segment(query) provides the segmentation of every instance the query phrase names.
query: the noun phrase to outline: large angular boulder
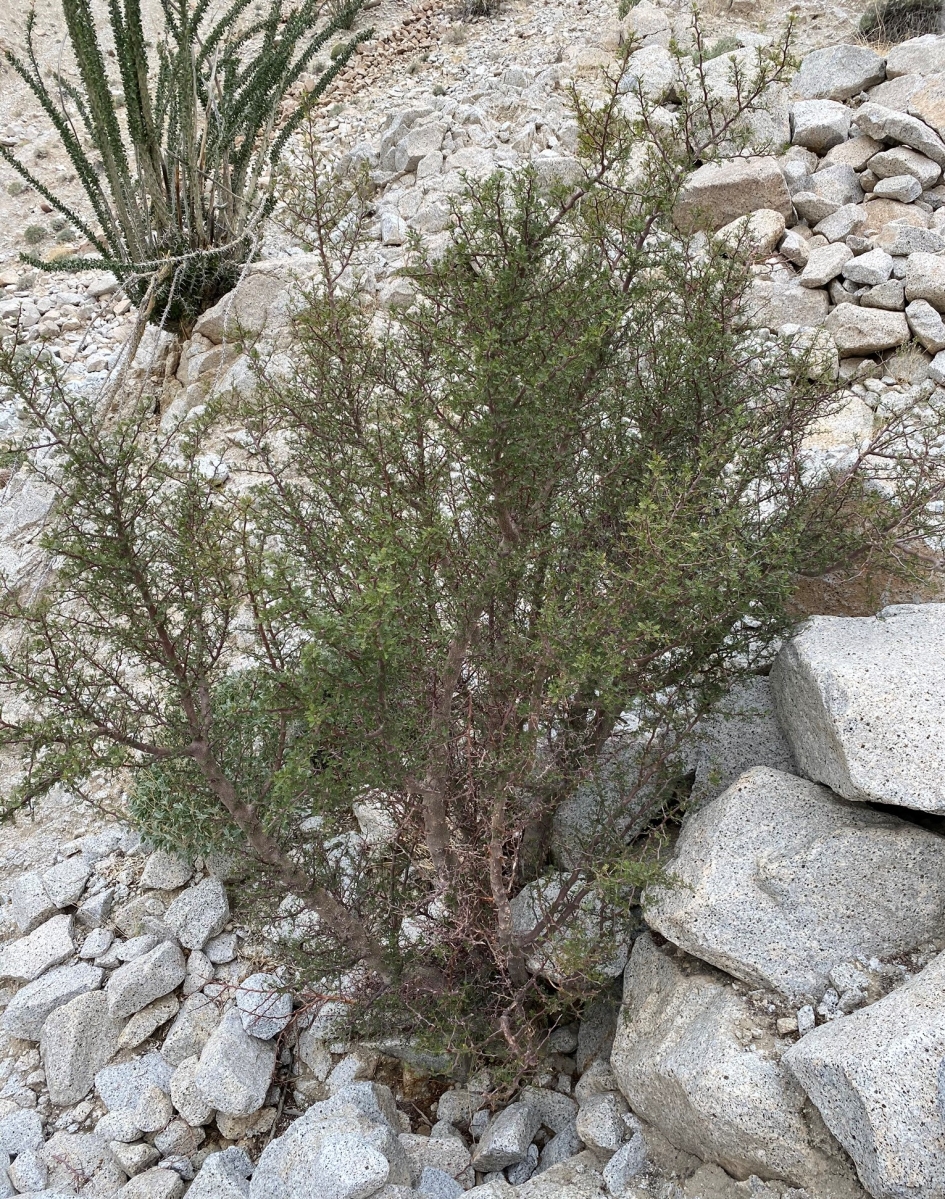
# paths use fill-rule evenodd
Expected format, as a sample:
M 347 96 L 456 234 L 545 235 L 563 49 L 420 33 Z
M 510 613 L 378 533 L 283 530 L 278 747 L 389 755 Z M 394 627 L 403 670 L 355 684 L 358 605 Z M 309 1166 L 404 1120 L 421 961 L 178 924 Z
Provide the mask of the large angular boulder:
M 804 58 L 792 84 L 792 89 L 796 95 L 808 99 L 846 100 L 883 81 L 886 74 L 884 60 L 868 47 L 845 44 L 811 52 Z
M 907 146 L 923 154 L 941 167 L 945 164 L 945 143 L 939 135 L 924 122 L 913 116 L 872 102 L 868 102 L 856 110 L 855 121 L 859 132 L 879 140 Z
M 815 617 L 778 653 L 770 676 L 781 721 L 800 771 L 848 800 L 887 803 L 929 812 L 945 812 L 945 673 L 937 667 L 945 658 L 945 604 L 891 605 L 874 618 Z
M 900 346 L 909 340 L 910 332 L 904 313 L 870 308 L 845 303 L 837 306 L 831 311 L 825 323 L 825 327 L 832 337 L 842 358 L 869 355 Z
M 43 923 L 26 937 L 22 937 L 3 946 L 0 950 L 0 978 L 30 982 L 73 955 L 75 948 L 72 936 L 72 917 L 68 915 L 57 915 Z
M 674 214 L 677 224 L 686 228 L 701 227 L 716 231 L 736 219 L 760 209 L 774 210 L 789 221 L 793 214 L 792 201 L 783 175 L 776 159 L 772 157 L 760 156 L 706 164 L 695 171 L 685 185 Z
M 934 34 L 928 34 L 904 41 L 890 49 L 887 60 L 887 75 L 890 80 L 905 75 L 925 75 L 945 71 L 945 38 Z
M 625 976 L 624 1001 L 610 1062 L 618 1083 L 632 1110 L 677 1147 L 740 1177 L 778 1178 L 808 1189 L 820 1199 L 832 1199 L 859 1193 L 851 1169 L 831 1139 L 811 1128 L 805 1116 L 805 1093 L 779 1061 L 780 1049 L 777 1041 L 725 975 L 671 948 L 659 949 L 648 934 L 637 939 Z
M 945 1193 L 945 1112 L 943 1108 L 942 1084 L 945 1055 L 945 954 L 940 955 L 915 977 L 888 996 L 846 1018 L 827 1023 L 807 1034 L 785 1054 L 784 1060 L 818 1108 L 826 1124 L 853 1159 L 862 1182 L 875 1199 L 935 1199 Z
M 645 896 L 644 913 L 651 927 L 685 950 L 751 984 L 778 990 L 800 1004 L 819 999 L 828 986 L 830 971 L 852 959 L 890 958 L 914 949 L 940 934 L 945 920 L 945 838 L 895 817 L 849 804 L 814 783 L 764 767 L 749 770 L 721 796 L 686 820 L 668 871 L 673 883 Z

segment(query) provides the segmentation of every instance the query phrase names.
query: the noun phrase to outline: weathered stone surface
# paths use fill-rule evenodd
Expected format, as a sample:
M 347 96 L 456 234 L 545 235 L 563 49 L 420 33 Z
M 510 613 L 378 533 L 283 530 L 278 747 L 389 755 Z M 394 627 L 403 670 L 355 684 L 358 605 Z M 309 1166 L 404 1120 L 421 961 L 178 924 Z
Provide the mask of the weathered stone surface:
M 875 245 L 891 255 L 906 256 L 922 252 L 937 254 L 945 249 L 945 240 L 939 232 L 899 221 L 886 223 L 877 233 L 873 239 Z
M 836 798 L 825 787 L 764 767 L 752 768 L 716 800 L 686 819 L 669 872 L 679 883 L 647 894 L 644 914 L 649 925 L 678 946 L 747 982 L 780 991 L 798 1003 L 819 999 L 829 984 L 831 970 L 852 959 L 889 958 L 913 949 L 937 935 L 945 918 L 945 839 L 893 816 L 862 809 Z
M 43 885 L 42 878 L 38 872 L 31 872 L 20 876 L 15 880 L 10 889 L 10 900 L 13 917 L 20 932 L 27 935 L 56 913 L 57 909 Z
M 939 135 L 922 121 L 915 117 L 868 101 L 856 111 L 855 118 L 858 131 L 878 139 L 907 146 L 922 153 L 940 166 L 945 165 L 945 143 Z
M 839 275 L 847 262 L 853 258 L 853 252 L 845 245 L 841 243 L 814 248 L 809 255 L 808 262 L 800 276 L 799 282 L 804 288 L 821 288 Z
M 172 1070 L 160 1052 L 152 1052 L 105 1068 L 99 1071 L 95 1079 L 96 1090 L 109 1112 L 135 1109 L 145 1094 L 155 1087 L 167 1093 L 170 1089 Z
M 0 977 L 26 982 L 30 982 L 73 955 L 75 948 L 72 937 L 72 917 L 67 915 L 57 915 L 46 921 L 27 936 L 5 944 L 0 951 Z
M 744 302 L 744 317 L 749 327 L 776 329 L 785 324 L 815 327 L 822 325 L 828 314 L 829 300 L 826 291 L 799 286 L 796 281 L 788 282 L 761 280 L 753 280 L 746 294 Z
M 139 1011 L 129 1020 L 122 1033 L 120 1040 L 120 1048 L 133 1049 L 153 1035 L 157 1029 L 172 1019 L 179 1012 L 180 1004 L 175 994 L 171 993 L 154 1001 Z
M 918 199 L 922 192 L 922 187 L 919 181 L 911 175 L 900 175 L 879 180 L 874 186 L 873 195 L 898 201 L 902 203 L 908 204 Z
M 195 1084 L 208 1103 L 216 1110 L 226 1114 L 239 1116 L 252 1114 L 263 1106 L 275 1063 L 276 1048 L 273 1042 L 260 1040 L 245 1033 L 238 1010 L 231 1009 L 223 1018 L 203 1048 L 194 1078 Z
M 693 757 L 695 776 L 689 804 L 696 808 L 720 795 L 746 770 L 753 766 L 764 765 L 790 774 L 794 772 L 794 763 L 790 748 L 778 724 L 768 678 L 760 676 L 749 680 L 732 691 L 713 714 L 696 729 Z
M 862 1182 L 876 1199 L 930 1199 L 945 1192 L 945 1125 L 940 1088 L 941 1064 L 945 1057 L 945 954 L 940 955 L 916 976 L 888 996 L 844 1019 L 826 1023 L 806 1035 L 785 1054 L 784 1060 L 818 1108 L 826 1124 L 854 1160 Z
M 850 166 L 856 171 L 861 171 L 865 169 L 869 160 L 883 149 L 882 143 L 865 135 L 858 135 L 830 149 L 824 161 L 829 164 L 841 163 Z M 880 99 L 876 102 L 882 103 Z
M 109 979 L 106 988 L 110 1010 L 113 1016 L 130 1016 L 174 990 L 185 979 L 186 965 L 180 947 L 172 941 L 164 941 L 153 949 L 116 970 Z
M 185 1183 L 177 1171 L 156 1167 L 139 1174 L 128 1182 L 118 1193 L 118 1199 L 181 1199 L 185 1190 Z
M 503 1169 L 524 1160 L 541 1122 L 539 1114 L 527 1104 L 513 1103 L 500 1111 L 489 1123 L 482 1135 L 473 1156 L 473 1166 L 482 1173 Z
M 846 799 L 894 804 L 932 812 L 945 811 L 945 777 L 940 766 L 945 757 L 945 674 L 928 668 L 945 654 L 945 604 L 895 605 L 870 618 L 815 617 L 779 654 L 770 675 L 781 721 L 801 772 L 827 785 Z
M 679 1148 L 720 1166 L 737 1177 L 776 1177 L 811 1190 L 820 1199 L 843 1194 L 850 1167 L 817 1146 L 802 1113 L 806 1095 L 778 1061 L 780 1051 L 772 1036 L 764 1033 L 747 1052 L 740 1036 L 756 1022 L 746 1003 L 724 975 L 689 958 L 656 947 L 648 935 L 637 939 L 625 977 L 624 1004 L 610 1061 L 621 1089 L 634 1112 Z
M 851 236 L 861 234 L 866 224 L 863 204 L 847 204 L 840 207 L 834 212 L 817 223 L 813 231 L 822 235 L 830 242 L 842 241 Z
M 91 872 L 89 862 L 81 855 L 76 855 L 45 871 L 42 876 L 43 884 L 52 901 L 59 909 L 76 904 L 81 897 Z
M 182 892 L 168 908 L 165 919 L 169 927 L 173 930 L 184 947 L 193 950 L 202 950 L 208 940 L 222 931 L 229 917 L 229 906 L 224 886 L 216 877 L 210 877 Z
M 868 291 L 857 293 L 860 307 L 876 308 L 888 311 L 903 311 L 905 307 L 904 287 L 902 281 L 895 279 L 891 279 L 885 283 L 872 287 Z
M 260 273 L 250 273 L 238 283 L 235 289 L 202 315 L 195 325 L 194 332 L 215 344 L 238 341 L 243 337 L 256 337 L 280 314 L 287 309 L 288 289 L 285 280 L 276 275 Z
M 945 256 L 921 252 L 912 254 L 908 257 L 905 284 L 905 293 L 908 301 L 925 300 L 940 312 L 945 312 Z
M 815 195 L 838 206 L 861 203 L 865 197 L 856 172 L 845 163 L 820 168 L 809 180 L 809 188 Z
M 880 231 L 886 225 L 893 222 L 909 224 L 916 228 L 925 229 L 929 228 L 929 215 L 916 205 L 904 205 L 894 200 L 872 197 L 869 203 L 864 204 L 863 208 L 866 218 L 864 235 L 869 236 Z M 890 252 L 888 247 L 883 246 Z
M 60 1131 L 55 1133 L 46 1144 L 42 1154 L 49 1171 L 48 1185 L 50 1190 L 71 1195 L 80 1187 L 83 1195 L 102 1198 L 114 1195 L 126 1180 L 125 1172 L 119 1166 L 104 1140 L 95 1133 L 82 1133 L 72 1134 Z
M 841 272 L 844 277 L 854 282 L 863 285 L 874 286 L 884 283 L 889 279 L 893 266 L 892 257 L 882 249 L 875 249 L 867 253 L 851 259 L 844 263 Z
M 42 1117 L 34 1110 L 23 1109 L 0 1118 L 0 1151 L 13 1155 L 39 1149 L 44 1142 Z
M 904 314 L 860 307 L 853 304 L 842 304 L 833 309 L 825 321 L 825 327 L 834 339 L 841 357 L 868 355 L 904 344 L 910 338 L 909 329 Z
M 911 302 L 905 309 L 906 316 L 910 329 L 915 337 L 926 350 L 934 354 L 945 348 L 945 324 L 941 315 L 927 301 L 919 299 Z
M 928 125 L 941 137 L 945 134 L 945 75 L 938 74 L 924 81 L 922 86 L 914 91 L 908 100 L 908 112 Z
M 466 1170 L 470 1163 L 470 1153 L 463 1140 L 457 1136 L 429 1137 L 406 1133 L 400 1135 L 399 1139 L 415 1177 L 419 1175 L 426 1166 L 443 1170 L 455 1178 Z
M 730 253 L 738 253 L 740 257 L 747 261 L 755 261 L 771 255 L 785 234 L 785 218 L 781 213 L 766 209 L 760 209 L 745 217 L 741 217 L 720 229 L 716 236 Z
M 630 1133 L 625 1117 L 629 1112 L 623 1096 L 616 1092 L 604 1092 L 590 1096 L 582 1102 L 576 1117 L 576 1132 L 581 1141 L 603 1159 L 609 1159 L 624 1143 Z
M 200 1054 L 211 1035 L 222 1019 L 221 1009 L 210 997 L 201 993 L 196 993 L 186 997 L 164 1041 L 162 1053 L 167 1062 L 173 1066 L 180 1065 L 186 1058 Z
M 212 1154 L 205 1159 L 188 1192 L 189 1199 L 247 1199 L 249 1192 L 249 1180 L 254 1166 L 243 1150 L 234 1146 L 217 1153 Z
M 12 1035 L 28 1040 L 38 1040 L 44 1022 L 51 1012 L 81 994 L 99 989 L 101 985 L 103 972 L 100 968 L 85 964 L 74 966 L 62 966 L 51 971 L 21 989 L 6 1008 L 2 1018 L 2 1027 Z
M 697 169 L 686 183 L 675 211 L 675 219 L 680 226 L 686 228 L 701 227 L 716 231 L 739 217 L 761 209 L 768 209 L 780 213 L 787 221 L 792 215 L 792 201 L 776 158 L 763 156 L 730 160 L 719 164 L 708 164 Z
M 830 100 L 805 100 L 794 104 L 791 111 L 792 143 L 809 148 L 821 155 L 847 139 L 853 114 L 846 105 Z
M 903 175 L 911 175 L 921 184 L 922 190 L 927 190 L 935 185 L 941 177 L 941 167 L 923 155 L 907 147 L 897 146 L 876 154 L 869 160 L 869 169 L 880 179 Z
M 886 74 L 884 60 L 872 50 L 863 46 L 843 44 L 811 52 L 803 60 L 800 68 L 792 83 L 792 89 L 796 95 L 809 99 L 846 100 L 866 89 L 882 82 Z
M 411 1169 L 397 1136 L 387 1124 L 372 1120 L 343 1100 L 333 1099 L 313 1106 L 282 1135 L 268 1145 L 259 1160 L 250 1185 L 250 1199 L 284 1199 L 290 1195 L 299 1199 L 365 1199 L 376 1194 L 385 1183 L 410 1186 Z
M 91 1088 L 96 1074 L 116 1051 L 122 1024 L 109 1012 L 106 996 L 101 990 L 80 995 L 51 1013 L 43 1025 L 40 1048 L 49 1094 L 53 1103 L 60 1106 L 77 1103 L 84 1098 Z
M 188 862 L 176 854 L 161 850 L 156 850 L 148 857 L 140 882 L 141 887 L 148 889 L 173 890 L 186 885 L 193 876 L 193 868 Z
M 236 1004 L 245 1031 L 262 1040 L 271 1039 L 279 1035 L 291 1020 L 293 1006 L 292 995 L 276 975 L 257 972 L 242 982 L 236 994 Z
M 945 38 L 931 34 L 910 39 L 892 47 L 888 54 L 886 62 L 886 74 L 889 79 L 894 79 L 900 76 L 913 74 L 921 76 L 938 72 L 945 71 Z

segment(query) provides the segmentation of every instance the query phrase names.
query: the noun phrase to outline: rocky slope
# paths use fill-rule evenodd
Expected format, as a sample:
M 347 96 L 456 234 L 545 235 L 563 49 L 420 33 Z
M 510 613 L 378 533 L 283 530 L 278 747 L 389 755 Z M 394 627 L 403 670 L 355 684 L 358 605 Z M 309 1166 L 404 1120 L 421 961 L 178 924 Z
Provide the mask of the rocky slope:
M 501 1111 L 488 1107 L 488 1077 L 431 1085 L 420 1065 L 338 1040 L 330 1002 L 287 993 L 278 965 L 233 917 L 225 885 L 206 864 L 150 851 L 133 832 L 68 796 L 54 795 L 0 834 L 2 906 L 0 1053 L 0 1194 L 119 1196 L 134 1199 L 450 1199 L 465 1192 L 479 1199 L 737 1199 L 931 1199 L 945 1192 L 945 783 L 944 605 L 893 606 L 874 618 L 816 618 L 694 747 L 695 796 L 671 868 L 685 885 L 649 895 L 639 936 L 614 956 L 624 989 L 554 1035 L 544 1073 Z M 696 172 L 682 209 L 724 237 L 750 236 L 757 261 L 748 319 L 759 335 L 814 339 L 849 387 L 846 409 L 808 439 L 813 461 L 842 461 L 893 411 L 937 411 L 945 400 L 945 117 L 940 116 L 945 39 L 933 37 L 879 53 L 859 45 L 830 45 L 807 56 L 792 87 L 775 97 L 764 133 L 792 148 Z M 360 269 L 382 307 L 410 298 L 399 273 L 410 228 L 435 245 L 462 177 L 531 160 L 550 174 L 570 169 L 575 132 L 562 90 L 569 79 L 590 79 L 631 27 L 645 42 L 629 68 L 670 107 L 678 82 L 665 45 L 686 23 L 676 7 L 640 2 L 620 28 L 610 5 L 510 6 L 498 20 L 460 28 L 443 9 L 377 10 L 386 37 L 346 77 L 346 108 L 317 117 L 326 153 L 338 163 L 367 162 L 378 190 L 374 233 Z M 244 385 L 247 368 L 231 330 L 258 333 L 272 350 L 284 349 L 290 315 L 314 263 L 276 222 L 262 259 L 184 344 L 150 333 L 135 368 L 160 377 L 166 427 L 199 408 L 211 390 Z M 28 342 L 47 337 L 78 388 L 100 387 L 127 337 L 130 307 L 107 275 L 40 279 L 8 262 L 0 313 Z M 30 571 L 48 498 L 15 475 L 0 500 L 3 566 L 12 573 Z M 742 45 L 712 61 L 720 89 L 732 62 L 767 35 L 732 13 L 714 19 Z M 225 487 L 237 444 L 223 438 L 208 474 Z

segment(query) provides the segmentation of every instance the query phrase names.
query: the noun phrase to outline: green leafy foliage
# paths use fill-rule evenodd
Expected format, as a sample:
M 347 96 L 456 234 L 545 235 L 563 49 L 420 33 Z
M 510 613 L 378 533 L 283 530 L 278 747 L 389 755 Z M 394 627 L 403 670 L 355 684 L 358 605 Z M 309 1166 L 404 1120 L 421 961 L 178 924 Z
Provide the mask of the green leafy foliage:
M 534 1059 L 550 1024 L 603 982 L 615 946 L 631 935 L 641 889 L 667 880 L 661 851 L 686 800 L 675 759 L 688 732 L 734 683 L 764 666 L 792 624 L 791 599 L 799 576 L 887 567 L 908 572 L 911 551 L 942 532 L 942 424 L 923 412 L 890 416 L 867 447 L 828 469 L 808 448 L 807 433 L 845 400 L 814 354 L 746 328 L 743 300 L 752 275 L 743 254 L 672 223 L 681 185 L 694 165 L 715 156 L 754 102 L 789 69 L 787 52 L 773 51 L 725 110 L 698 88 L 670 129 L 621 97 L 616 77 L 603 104 L 575 98 L 583 166 L 580 178 L 554 185 L 532 168 L 471 184 L 454 209 L 451 242 L 434 257 L 415 244 L 408 273 L 414 304 L 384 319 L 357 283 L 358 242 L 372 214 L 362 186 L 315 174 L 288 184 L 286 203 L 324 267 L 297 322 L 290 364 L 256 352 L 254 394 L 220 401 L 176 433 L 160 433 L 147 395 L 128 416 L 103 420 L 46 366 L 21 351 L 0 357 L 4 379 L 35 423 L 34 443 L 19 448 L 60 497 L 44 543 L 59 567 L 39 595 L 8 589 L 0 611 L 22 634 L 0 657 L 3 741 L 29 751 L 21 800 L 60 781 L 76 787 L 93 769 L 136 772 L 130 805 L 142 828 L 159 843 L 232 859 L 244 914 L 294 963 L 301 986 L 336 999 L 362 1034 L 416 1040 L 450 1060 L 485 1055 L 511 1080 Z M 243 429 L 233 485 L 214 487 L 200 459 L 220 422 Z M 556 814 L 583 789 L 601 795 L 591 822 L 564 848 L 552 836 Z M 530 926 L 515 918 L 514 898 L 532 882 L 548 897 Z M 554 970 L 535 973 L 534 958 L 554 960 Z
M 71 209 L 5 146 L 0 155 L 86 238 L 100 257 L 59 259 L 54 266 L 29 258 L 40 269 L 72 270 L 103 266 L 115 272 L 138 302 L 149 294 L 154 323 L 186 331 L 198 315 L 234 286 L 243 265 L 254 256 L 258 227 L 274 203 L 270 178 L 288 139 L 370 30 L 347 40 L 292 115 L 277 129 L 280 104 L 337 30 L 350 28 L 360 8 L 360 0 L 337 7 L 328 21 L 320 20 L 321 0 L 270 0 L 263 17 L 248 18 L 249 0 L 233 0 L 215 22 L 210 20 L 208 0 L 161 0 L 162 29 L 155 51 L 150 51 L 144 37 L 140 0 L 111 0 L 108 11 L 111 46 L 119 76 L 114 84 L 89 0 L 62 0 L 62 14 L 77 72 L 77 83 L 57 73 L 51 82 L 42 74 L 34 47 L 35 12 L 31 9 L 25 25 L 25 58 L 5 50 L 6 59 L 32 90 L 60 139 L 86 195 L 90 211 L 83 215 Z M 113 86 L 123 98 L 123 117 L 116 110 Z

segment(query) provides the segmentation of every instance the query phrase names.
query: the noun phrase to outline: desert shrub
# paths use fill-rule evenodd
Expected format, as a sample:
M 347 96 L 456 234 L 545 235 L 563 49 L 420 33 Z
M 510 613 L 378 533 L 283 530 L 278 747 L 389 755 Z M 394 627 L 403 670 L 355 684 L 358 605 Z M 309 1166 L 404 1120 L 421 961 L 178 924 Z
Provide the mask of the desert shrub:
M 659 828 L 685 796 L 670 786 L 678 743 L 732 683 L 765 666 L 790 625 L 797 577 L 866 569 L 873 560 L 907 571 L 910 551 L 940 530 L 942 420 L 910 411 L 891 417 L 870 444 L 827 470 L 805 450 L 806 431 L 843 402 L 836 382 L 794 344 L 744 327 L 748 266 L 712 238 L 675 229 L 671 213 L 693 163 L 709 159 L 767 87 L 792 69 L 788 56 L 772 52 L 726 110 L 698 91 L 671 128 L 621 97 L 616 77 L 604 102 L 575 100 L 584 166 L 580 178 L 552 185 L 532 168 L 470 184 L 455 208 L 451 244 L 436 258 L 413 248 L 414 305 L 383 321 L 356 284 L 357 243 L 370 214 L 356 182 L 301 178 L 285 197 L 324 266 L 296 326 L 290 365 L 257 356 L 254 394 L 213 405 L 174 434 L 158 432 L 149 395 L 125 416 L 105 421 L 24 350 L 0 357 L 4 379 L 36 426 L 33 443 L 18 447 L 59 496 L 44 542 L 59 568 L 39 594 L 7 591 L 0 612 L 20 633 L 0 657 L 4 742 L 29 751 L 15 805 L 59 782 L 78 787 L 91 771 L 134 772 L 130 810 L 155 843 L 229 858 L 242 912 L 295 963 L 299 981 L 367 1036 L 421 1040 L 448 1059 L 479 1054 L 505 1063 L 509 1079 L 531 1062 L 558 1011 L 605 980 L 608 950 L 627 933 L 640 884 L 660 878 Z M 551 818 L 576 789 L 599 785 L 614 797 L 567 866 L 551 874 Z M 202 461 L 210 433 L 237 418 L 243 431 L 238 486 L 212 487 Z M 513 898 L 532 881 L 544 897 L 536 926 L 515 924 Z M 533 974 L 531 959 L 554 959 L 551 976 Z
M 866 8 L 860 20 L 860 32 L 871 41 L 892 43 L 927 34 L 941 33 L 943 27 L 942 6 L 940 0 L 878 0 Z
M 27 245 L 37 245 L 44 241 L 48 236 L 48 232 L 45 227 L 35 224 L 31 224 L 24 229 L 23 238 Z
M 59 75 L 44 79 L 33 45 L 35 14 L 31 9 L 25 23 L 25 58 L 7 49 L 4 56 L 34 93 L 73 164 L 89 205 L 84 215 L 71 209 L 5 146 L 0 155 L 91 243 L 99 258 L 61 258 L 53 265 L 28 258 L 39 269 L 71 270 L 107 267 L 123 280 L 137 302 L 148 296 L 153 322 L 187 331 L 197 316 L 233 287 L 243 265 L 254 256 L 258 229 L 274 203 L 270 179 L 288 138 L 370 31 L 347 40 L 293 114 L 278 127 L 281 103 L 328 40 L 354 22 L 361 0 L 336 5 L 329 20 L 320 22 L 321 0 L 270 0 L 263 17 L 248 18 L 249 0 L 233 0 L 215 22 L 208 17 L 208 0 L 163 0 L 160 10 L 162 25 L 156 49 L 150 52 L 144 36 L 139 0 L 109 5 L 108 46 L 99 39 L 89 0 L 62 0 L 62 15 L 79 81 Z M 119 120 L 105 51 L 116 59 L 123 113 Z

